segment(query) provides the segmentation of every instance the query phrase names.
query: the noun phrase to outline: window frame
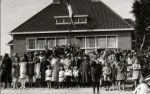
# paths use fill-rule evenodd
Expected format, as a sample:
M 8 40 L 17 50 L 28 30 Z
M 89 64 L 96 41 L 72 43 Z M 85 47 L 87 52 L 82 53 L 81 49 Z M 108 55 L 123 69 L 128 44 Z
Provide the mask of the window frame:
M 56 25 L 62 25 L 71 24 L 71 22 L 65 22 L 66 17 L 68 19 L 70 18 L 67 16 L 56 16 L 54 17 L 55 19 Z M 87 24 L 87 21 L 88 15 L 75 15 L 74 18 L 77 18 L 77 21 L 73 23 L 76 24 Z M 80 18 L 85 18 L 85 21 L 84 22 L 80 22 Z M 63 20 L 62 23 L 59 23 L 58 21 L 59 19 Z
M 77 39 L 78 37 L 82 37 L 85 38 L 85 47 L 80 49 L 84 49 L 86 50 L 91 49 L 117 49 L 118 47 L 118 35 L 89 35 L 87 36 L 75 36 L 75 43 L 77 46 Z M 97 37 L 105 37 L 106 39 L 106 48 L 99 48 L 97 44 Z M 95 39 L 95 47 L 87 47 L 87 43 L 86 40 L 87 42 L 87 37 L 94 37 Z M 109 37 L 116 37 L 115 47 L 108 47 L 108 42 L 107 44 L 108 40 L 107 38 Z
M 45 50 L 43 49 L 41 49 L 37 48 L 37 40 L 40 39 L 45 39 L 45 45 L 48 45 L 47 39 L 55 39 L 55 45 L 56 47 L 57 42 L 56 44 L 57 41 L 56 40 L 59 38 L 64 38 L 65 40 L 65 46 L 67 44 L 67 40 L 66 36 L 59 36 L 61 37 L 58 36 L 56 37 L 30 37 L 26 38 L 26 50 L 29 51 L 41 50 Z M 31 39 L 35 39 L 35 48 L 33 49 L 29 49 L 29 41 L 28 40 Z M 52 48 L 48 48 L 51 49 L 52 51 Z

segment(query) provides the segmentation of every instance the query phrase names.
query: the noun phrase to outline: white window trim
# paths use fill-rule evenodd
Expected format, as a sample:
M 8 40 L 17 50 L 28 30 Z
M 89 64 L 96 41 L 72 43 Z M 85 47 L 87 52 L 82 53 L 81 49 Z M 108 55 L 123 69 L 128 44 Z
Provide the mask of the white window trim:
M 54 16 L 55 20 L 57 18 L 68 18 L 70 16 Z M 74 17 L 88 17 L 88 15 L 74 15 Z
M 80 49 L 84 49 L 86 50 L 91 49 L 117 49 L 118 47 L 118 35 L 93 35 L 95 36 L 91 35 L 86 35 L 88 36 L 75 36 L 75 40 L 75 44 L 77 44 L 77 40 L 76 40 L 78 37 L 82 37 L 85 38 L 85 47 Z M 106 37 L 106 48 L 101 48 L 97 47 L 97 45 L 96 38 L 100 36 L 102 36 Z M 96 42 L 95 47 L 88 47 L 87 49 L 86 42 L 86 38 L 89 37 L 95 37 L 95 44 Z M 107 40 L 108 42 L 107 37 L 111 36 L 116 37 L 116 42 L 115 47 L 108 47 L 107 44 Z
M 38 38 L 40 37 L 36 38 L 36 42 L 35 49 L 40 50 L 44 50 L 44 47 L 43 49 L 41 48 L 37 48 L 37 39 L 44 39 L 45 43 L 46 46 L 46 39 L 47 38 L 43 37 Z
M 36 49 L 36 38 L 26 38 L 26 50 L 29 50 L 29 43 L 29 39 L 34 39 L 35 41 L 35 47 Z M 35 49 L 30 49 L 30 50 L 34 50 Z
M 66 25 L 67 24 L 68 25 L 72 23 L 70 22 L 65 22 L 65 18 L 70 18 L 67 16 L 63 16 L 65 17 L 61 16 L 59 17 L 54 17 L 55 19 L 56 25 Z M 76 22 L 73 23 L 75 24 L 87 24 L 87 17 L 89 16 L 85 15 L 81 16 L 83 15 L 79 16 L 74 16 L 77 17 L 78 21 Z M 85 21 L 83 22 L 79 22 L 79 18 L 85 18 Z M 63 22 L 61 23 L 58 22 L 58 18 L 59 19 L 63 20 Z
M 43 49 L 38 49 L 37 46 L 37 40 L 38 38 L 42 38 L 45 39 L 45 45 L 47 45 L 47 39 L 55 39 L 55 47 L 57 43 L 56 43 L 58 38 L 65 38 L 65 46 L 67 43 L 67 39 L 66 38 L 68 37 L 64 36 L 59 36 L 61 37 L 58 36 L 56 37 L 30 37 L 26 38 L 26 50 L 29 51 L 41 50 L 45 50 Z M 35 39 L 35 49 L 29 49 L 29 45 L 28 40 L 30 39 Z M 52 49 L 51 47 L 50 49 Z

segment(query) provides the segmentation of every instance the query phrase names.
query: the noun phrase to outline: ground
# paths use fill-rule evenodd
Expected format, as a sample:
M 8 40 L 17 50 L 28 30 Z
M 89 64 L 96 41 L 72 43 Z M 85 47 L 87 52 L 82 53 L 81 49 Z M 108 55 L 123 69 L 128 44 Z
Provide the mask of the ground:
M 3 89 L 1 90 L 1 94 L 93 94 L 91 86 L 90 88 L 70 88 L 56 89 L 41 88 L 33 88 L 19 89 Z M 110 91 L 104 91 L 106 90 L 102 87 L 101 89 L 100 87 L 100 94 L 133 94 L 133 91 L 116 91 L 118 90 Z

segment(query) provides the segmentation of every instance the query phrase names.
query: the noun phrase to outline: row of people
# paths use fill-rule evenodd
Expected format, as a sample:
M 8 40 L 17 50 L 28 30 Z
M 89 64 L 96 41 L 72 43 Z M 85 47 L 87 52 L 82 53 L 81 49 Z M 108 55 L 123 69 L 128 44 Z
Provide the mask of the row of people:
M 136 55 L 130 52 L 126 53 L 127 52 L 120 52 L 119 50 L 114 52 L 108 51 L 104 51 L 101 53 L 97 54 L 93 53 L 94 52 L 87 54 L 83 53 L 81 54 L 78 49 L 73 51 L 65 50 L 64 51 L 61 47 L 62 53 L 58 53 L 57 49 L 56 48 L 51 52 L 47 49 L 39 55 L 36 52 L 34 55 L 30 53 L 27 54 L 22 57 L 18 57 L 17 55 L 14 56 L 13 63 L 12 65 L 11 64 L 11 59 L 6 55 L 3 61 L 2 67 L 5 75 L 4 77 L 8 78 L 7 81 L 12 75 L 14 84 L 14 88 L 18 86 L 17 85 L 18 79 L 21 79 L 21 87 L 24 88 L 26 80 L 26 76 L 28 76 L 29 80 L 29 86 L 32 86 L 33 78 L 37 79 L 36 80 L 36 85 L 39 86 L 45 86 L 45 81 L 47 81 L 48 88 L 49 87 L 51 87 L 51 81 L 55 87 L 62 86 L 63 86 L 64 81 L 67 87 L 69 87 L 71 82 L 75 82 L 77 86 L 81 83 L 87 86 L 88 82 L 93 82 L 93 87 L 99 87 L 99 84 L 103 78 L 105 84 L 106 90 L 110 90 L 109 89 L 111 83 L 115 86 L 117 82 L 118 90 L 121 90 L 121 82 L 123 85 L 123 90 L 125 87 L 125 81 L 128 76 L 127 75 L 127 69 L 129 69 L 129 76 L 133 76 L 133 80 L 135 80 L 135 85 L 136 87 L 138 81 L 141 77 L 141 73 L 143 68 L 139 63 Z M 11 66 L 12 66 L 12 70 L 11 74 L 6 72 L 11 71 Z M 76 75 L 75 77 L 74 70 L 76 70 Z M 67 49 L 66 46 L 65 49 Z

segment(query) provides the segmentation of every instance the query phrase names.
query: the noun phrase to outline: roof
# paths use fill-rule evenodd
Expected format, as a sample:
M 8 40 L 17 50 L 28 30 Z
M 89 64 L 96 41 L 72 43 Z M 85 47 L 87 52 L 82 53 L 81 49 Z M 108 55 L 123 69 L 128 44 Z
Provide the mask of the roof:
M 92 2 L 92 0 L 70 0 L 70 2 L 74 12 L 74 15 L 88 15 L 88 23 L 86 24 L 81 24 L 75 26 L 77 27 L 73 29 L 79 30 L 83 30 L 101 29 L 117 29 L 130 28 L 134 28 L 129 24 L 116 13 L 107 6 L 102 1 Z M 69 25 L 56 25 L 56 22 L 54 16 L 67 16 L 68 14 L 67 8 L 66 6 L 66 2 L 63 2 L 59 4 L 53 3 L 51 4 L 47 7 L 38 13 L 22 24 L 12 31 L 11 30 L 11 34 L 26 32 L 28 33 L 37 32 L 37 33 L 43 31 L 54 31 L 58 32 L 69 29 Z
M 133 19 L 128 18 L 127 19 L 123 19 L 133 27 L 135 27 L 136 24 L 135 21 L 131 20 Z
M 13 45 L 13 40 L 12 40 L 8 42 L 8 45 L 11 46 Z

